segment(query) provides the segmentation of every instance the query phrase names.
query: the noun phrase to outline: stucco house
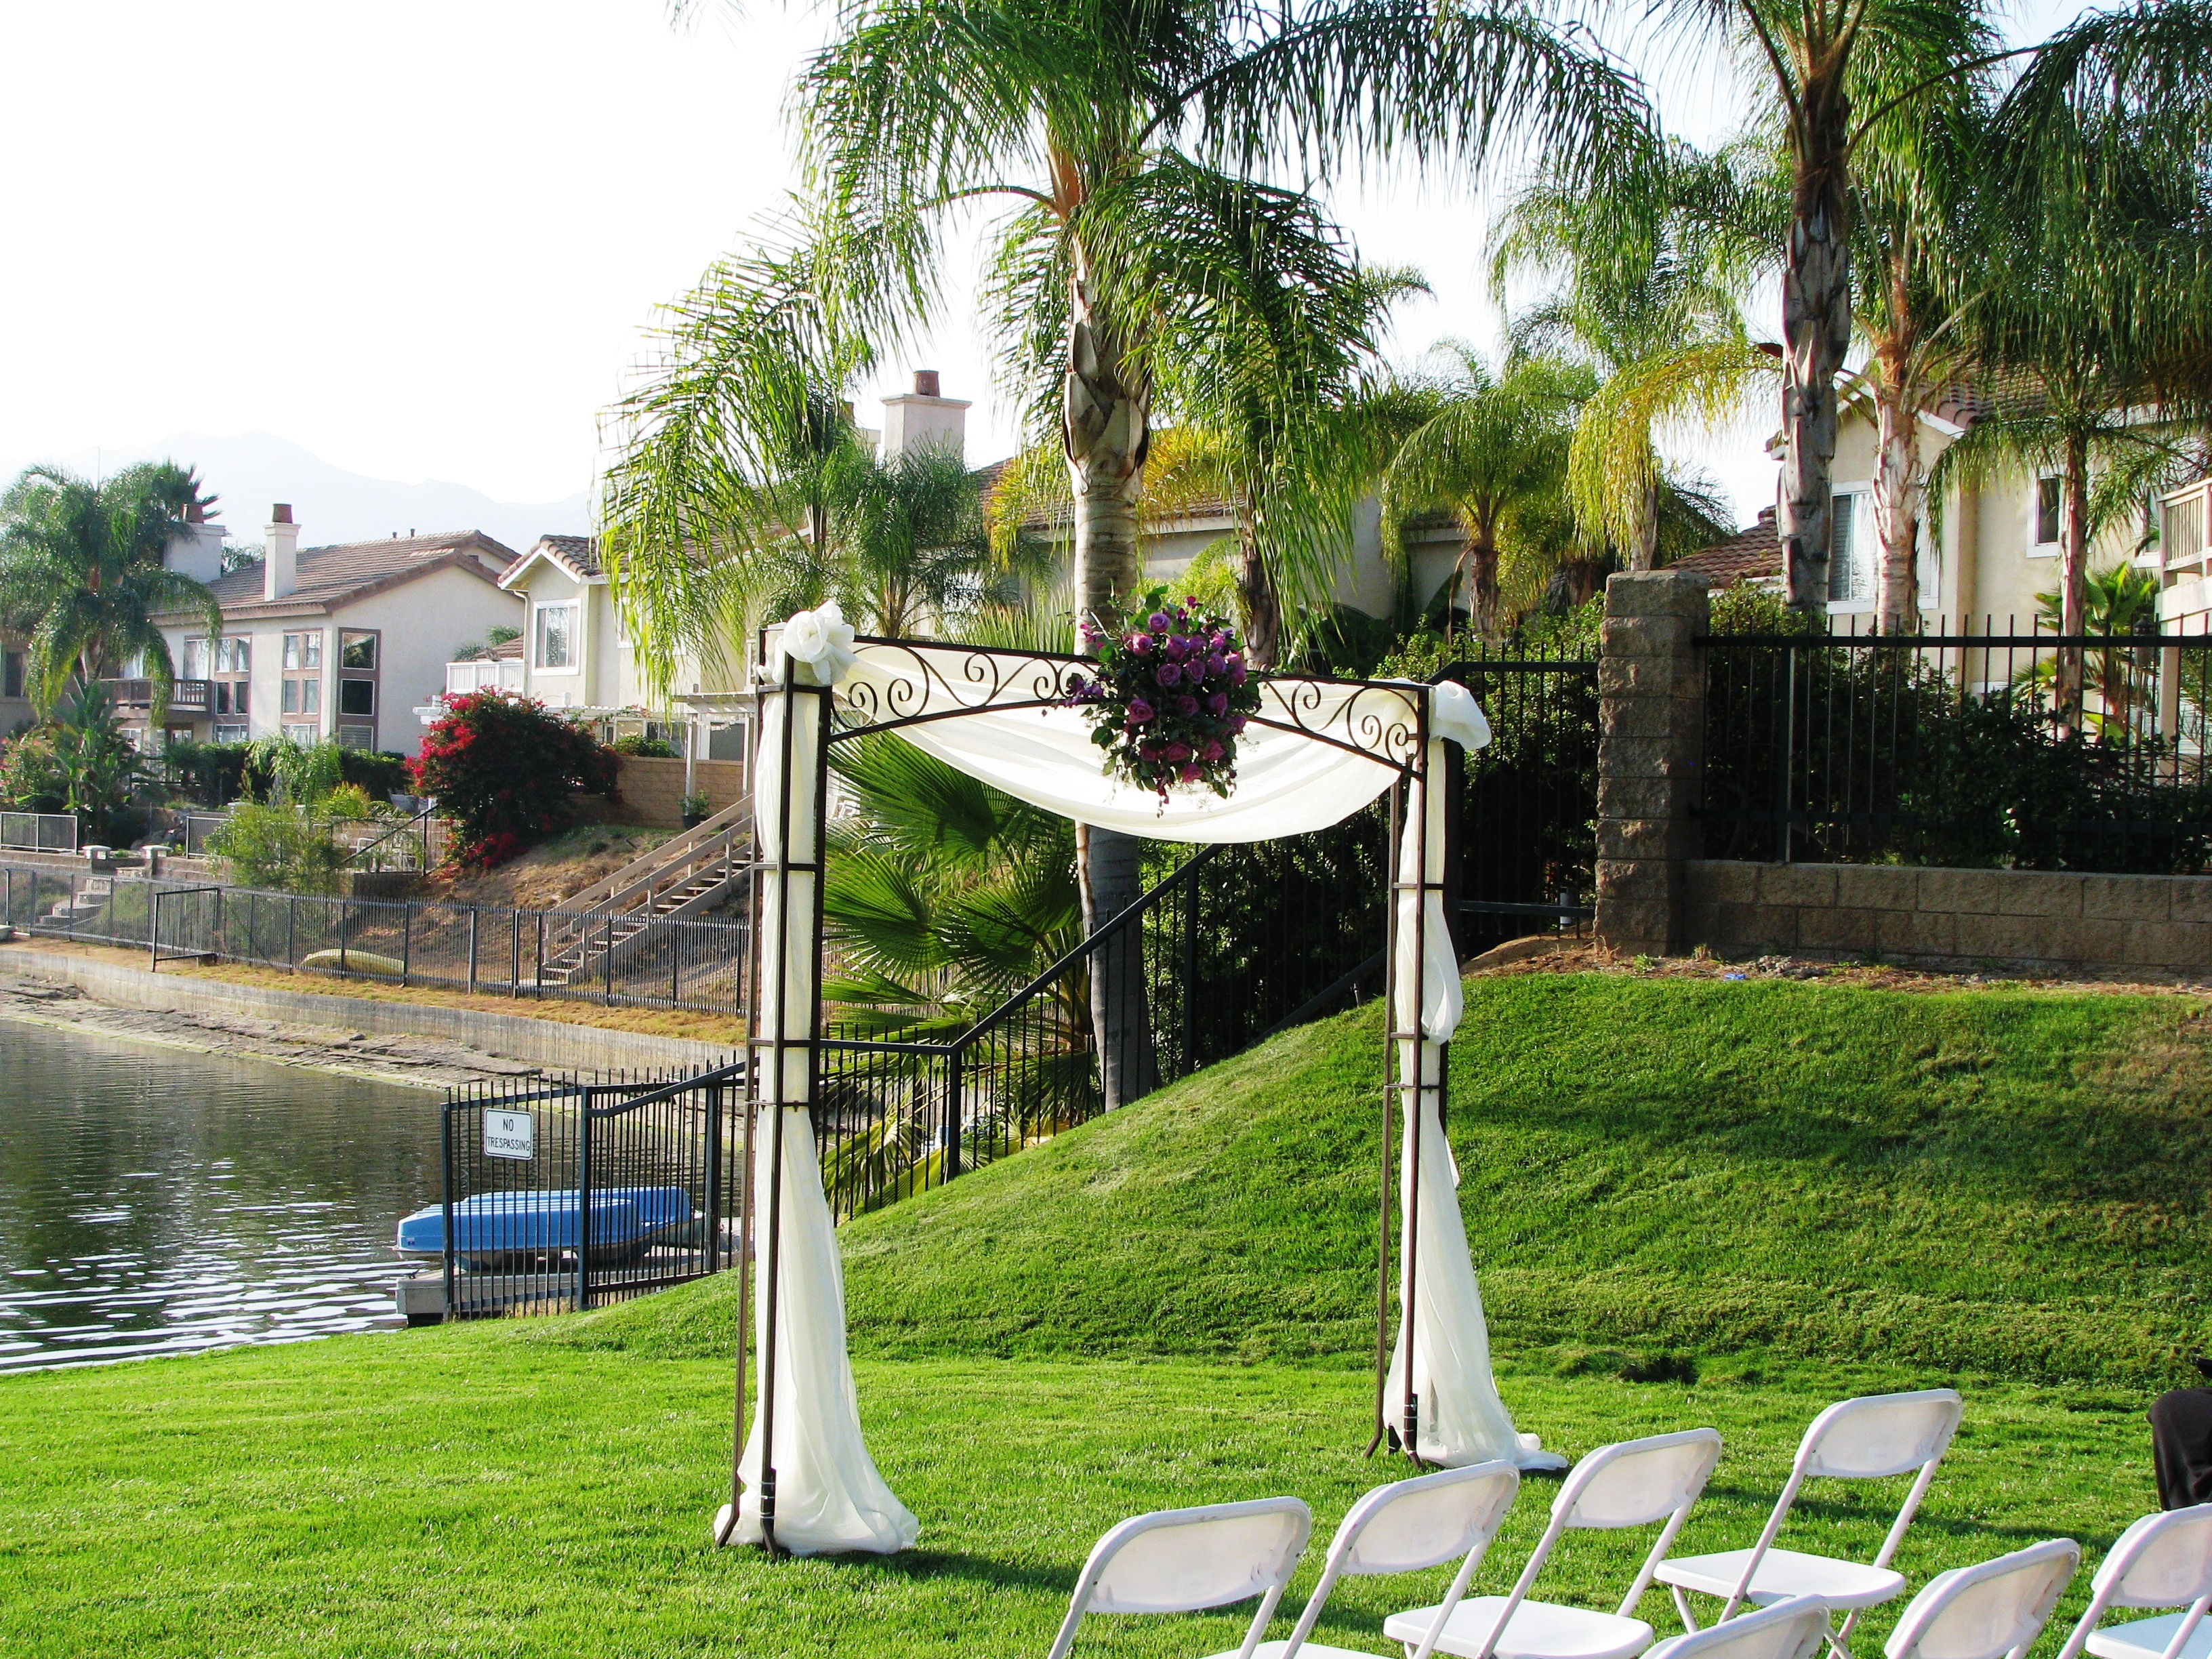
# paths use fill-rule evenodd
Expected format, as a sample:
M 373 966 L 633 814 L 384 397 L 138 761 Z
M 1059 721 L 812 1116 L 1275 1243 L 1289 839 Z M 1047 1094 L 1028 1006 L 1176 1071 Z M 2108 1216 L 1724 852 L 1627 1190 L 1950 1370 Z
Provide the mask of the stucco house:
M 2039 608 L 2038 596 L 2057 587 L 2060 545 L 2058 478 L 2021 471 L 1977 489 L 1951 488 L 1940 503 L 1940 514 L 1923 506 L 1919 543 L 1921 606 L 1927 625 L 1969 620 L 1974 631 L 2030 631 Z M 1874 622 L 1879 594 L 1880 552 L 1871 498 L 1878 451 L 1871 404 L 1858 398 L 1841 409 L 1832 476 L 1835 501 L 1827 608 L 1836 631 L 1866 631 Z M 2090 545 L 2088 567 L 2097 571 L 2124 560 L 2161 575 L 2168 588 L 2166 615 L 2183 603 L 2199 616 L 2208 608 L 2201 584 L 2203 509 L 2190 521 L 2185 503 L 2203 501 L 2202 483 L 2160 499 L 2146 499 L 2141 512 L 2106 527 Z M 1717 586 L 1747 582 L 1780 591 L 1784 583 L 1771 507 L 1738 537 L 1675 562 L 1672 568 L 1703 574 Z M 1961 389 L 1947 394 L 1921 418 L 1923 465 L 1932 470 L 1941 453 L 1992 410 L 1988 398 Z M 2191 554 L 2176 544 L 2194 535 Z
M 150 743 L 173 738 L 244 742 L 273 734 L 362 749 L 413 749 L 421 732 L 410 708 L 444 688 L 446 664 L 459 647 L 500 625 L 520 626 L 521 605 L 499 586 L 498 576 L 515 559 L 512 549 L 476 531 L 301 549 L 291 506 L 273 507 L 262 563 L 222 574 L 222 526 L 198 526 L 171 541 L 164 562 L 209 584 L 222 608 L 223 630 L 210 639 L 200 617 L 181 615 L 157 617 L 176 669 L 176 684 L 159 738 L 150 730 L 151 688 L 141 676 L 111 682 L 119 714 Z

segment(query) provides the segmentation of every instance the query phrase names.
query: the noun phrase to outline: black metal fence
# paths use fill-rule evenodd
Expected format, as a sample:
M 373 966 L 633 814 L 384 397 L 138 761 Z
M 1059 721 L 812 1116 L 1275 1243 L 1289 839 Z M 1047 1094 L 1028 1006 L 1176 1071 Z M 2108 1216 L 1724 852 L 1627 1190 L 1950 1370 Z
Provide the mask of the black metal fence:
M 667 1007 L 735 1015 L 742 1011 L 747 924 L 735 920 L 654 917 L 462 905 L 433 901 L 353 899 L 2 866 L 6 923 L 30 933 L 144 949 L 153 967 L 167 959 L 201 957 L 354 979 L 433 987 L 513 998 L 586 1000 L 607 1005 Z
M 1594 916 L 1598 736 L 1597 659 L 1580 643 L 1510 641 L 1449 665 L 1437 677 L 1463 684 L 1482 705 L 1492 728 L 1492 743 L 1472 754 L 1449 750 L 1449 763 L 1459 776 L 1445 782 L 1457 798 L 1455 940 L 1463 957 L 1506 940 L 1553 927 L 1578 928 Z
M 1737 635 L 1704 640 L 1708 690 L 1703 816 L 1707 856 L 1788 861 L 1882 862 L 2156 873 L 2201 872 L 2212 866 L 2212 777 L 2206 766 L 2206 713 L 2212 698 L 2212 639 L 1984 632 L 1912 636 Z M 2057 690 L 2062 659 L 2069 659 L 2083 688 L 2076 719 L 2062 720 Z
M 616 1074 L 589 1082 L 574 1079 L 478 1085 L 448 1092 L 442 1116 L 443 1194 L 434 1228 L 403 1224 L 402 1247 L 442 1257 L 448 1316 L 460 1318 L 582 1309 L 658 1290 L 735 1265 L 743 1183 L 742 1068 L 735 1063 L 699 1074 Z

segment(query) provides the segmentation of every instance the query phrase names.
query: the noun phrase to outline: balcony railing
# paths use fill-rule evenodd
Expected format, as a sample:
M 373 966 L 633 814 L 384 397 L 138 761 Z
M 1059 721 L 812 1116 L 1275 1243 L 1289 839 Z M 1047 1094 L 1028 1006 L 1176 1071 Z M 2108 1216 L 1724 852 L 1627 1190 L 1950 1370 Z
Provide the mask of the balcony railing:
M 2212 479 L 2208 479 L 2164 496 L 2160 540 L 2164 562 L 2169 569 L 2186 566 L 2201 566 L 2212 549 L 2207 532 L 2212 523 Z
M 206 714 L 212 707 L 212 682 L 206 679 L 180 679 L 173 680 L 168 708 L 170 714 Z M 102 682 L 113 704 L 119 708 L 150 708 L 154 702 L 154 682 L 147 678 L 111 678 Z
M 451 662 L 447 665 L 445 696 L 453 697 L 487 689 L 520 691 L 523 684 L 524 664 L 518 659 L 481 659 Z

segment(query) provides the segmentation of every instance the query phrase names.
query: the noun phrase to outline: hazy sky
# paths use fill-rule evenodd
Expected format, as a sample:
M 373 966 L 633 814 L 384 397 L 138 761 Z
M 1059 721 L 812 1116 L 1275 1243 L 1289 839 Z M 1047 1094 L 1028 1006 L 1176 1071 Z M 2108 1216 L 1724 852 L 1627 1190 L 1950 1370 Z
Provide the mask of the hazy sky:
M 598 415 L 617 395 L 656 305 L 681 292 L 789 190 L 793 174 L 780 114 L 792 74 L 823 27 L 823 14 L 757 0 L 741 13 L 702 0 L 691 21 L 672 25 L 664 0 L 385 0 L 372 8 L 235 0 L 85 0 L 42 6 L 0 3 L 0 58 L 12 71 L 0 116 L 12 246 L 0 272 L 0 459 L 151 443 L 174 431 L 275 433 L 348 470 L 384 477 L 460 481 L 504 500 L 553 500 L 588 486 L 598 452 Z M 1496 317 L 1477 277 L 1482 210 L 1468 187 L 1345 189 L 1340 213 L 1369 258 L 1422 268 L 1437 293 L 1401 316 L 1396 343 L 1408 355 L 1443 334 L 1492 338 Z M 972 397 L 970 457 L 1002 454 L 1017 437 L 1009 413 L 994 406 L 980 342 L 956 320 L 910 366 L 940 368 L 947 395 Z M 1665 103 L 1688 137 L 1705 137 L 1733 124 L 1725 82 L 1674 66 Z M 1747 520 L 1771 487 L 1750 433 L 1708 450 Z M 2023 31 L 2073 9 L 2033 0 Z

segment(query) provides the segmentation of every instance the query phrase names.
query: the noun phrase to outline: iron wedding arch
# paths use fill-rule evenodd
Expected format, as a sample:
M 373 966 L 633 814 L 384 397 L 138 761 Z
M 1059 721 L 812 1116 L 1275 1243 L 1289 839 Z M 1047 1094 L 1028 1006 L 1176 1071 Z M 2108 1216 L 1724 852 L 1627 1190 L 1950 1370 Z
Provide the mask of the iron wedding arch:
M 1004 764 L 947 750 L 949 726 L 980 717 L 1004 740 L 1010 714 L 1081 719 L 1070 697 L 1097 665 L 1083 656 L 863 636 L 803 658 L 785 650 L 794 619 L 759 635 L 751 769 L 758 849 L 751 893 L 740 1261 L 731 1497 L 714 1521 L 714 1543 L 760 1542 L 771 1555 L 791 1552 L 778 1536 L 780 1472 L 817 1482 L 841 1459 L 873 1496 L 845 1500 L 876 1541 L 832 1543 L 824 1548 L 897 1549 L 912 1541 L 913 1519 L 882 1485 L 860 1438 L 844 1345 L 842 1284 L 812 1153 L 812 1112 L 823 1096 L 821 965 L 829 755 L 833 745 L 890 732 L 1033 804 L 1095 823 L 1106 814 L 1025 787 L 1018 757 Z M 1352 784 L 1276 831 L 1253 834 L 1235 820 L 1255 816 L 1199 803 L 1152 829 L 1155 838 L 1186 841 L 1273 839 L 1340 821 L 1388 792 L 1391 862 L 1387 911 L 1384 1065 L 1377 1222 L 1376 1389 L 1370 1456 L 1387 1440 L 1426 1468 L 1416 1322 L 1421 1298 L 1423 1159 L 1451 1163 L 1443 1136 L 1449 1037 L 1460 1016 L 1458 975 L 1443 921 L 1442 802 L 1427 784 L 1443 735 L 1480 747 L 1488 727 L 1461 687 L 1258 674 L 1261 700 L 1231 803 L 1244 792 L 1253 749 L 1285 754 L 1287 738 Z M 781 1367 L 808 1368 L 813 1391 L 786 1400 L 786 1409 L 814 1412 L 795 1443 L 777 1441 Z M 787 1271 L 813 1285 L 815 1301 L 836 1302 L 835 1329 L 794 1330 Z M 1448 1231 L 1473 1285 L 1456 1204 L 1431 1193 L 1432 1231 Z M 746 1338 L 750 1328 L 759 1350 L 757 1408 L 746 1430 Z M 1526 1467 L 1564 1467 L 1564 1462 L 1518 1435 L 1519 1459 Z M 1438 696 L 1462 698 L 1454 730 L 1438 732 Z M 1485 1333 L 1476 1330 L 1482 1386 L 1495 1406 Z M 757 1194 L 765 1188 L 765 1241 L 755 1250 Z M 1431 1346 L 1458 1351 L 1453 1333 L 1421 1328 Z M 1104 827 L 1146 834 L 1126 810 Z M 1402 1212 L 1403 1244 L 1393 1253 L 1393 1212 Z M 1106 784 L 1085 729 L 1088 770 Z M 801 1234 L 787 1256 L 786 1231 L 797 1214 Z M 794 1134 L 806 1141 L 804 1160 L 792 1158 Z M 1122 922 L 1103 920 L 1094 940 Z

